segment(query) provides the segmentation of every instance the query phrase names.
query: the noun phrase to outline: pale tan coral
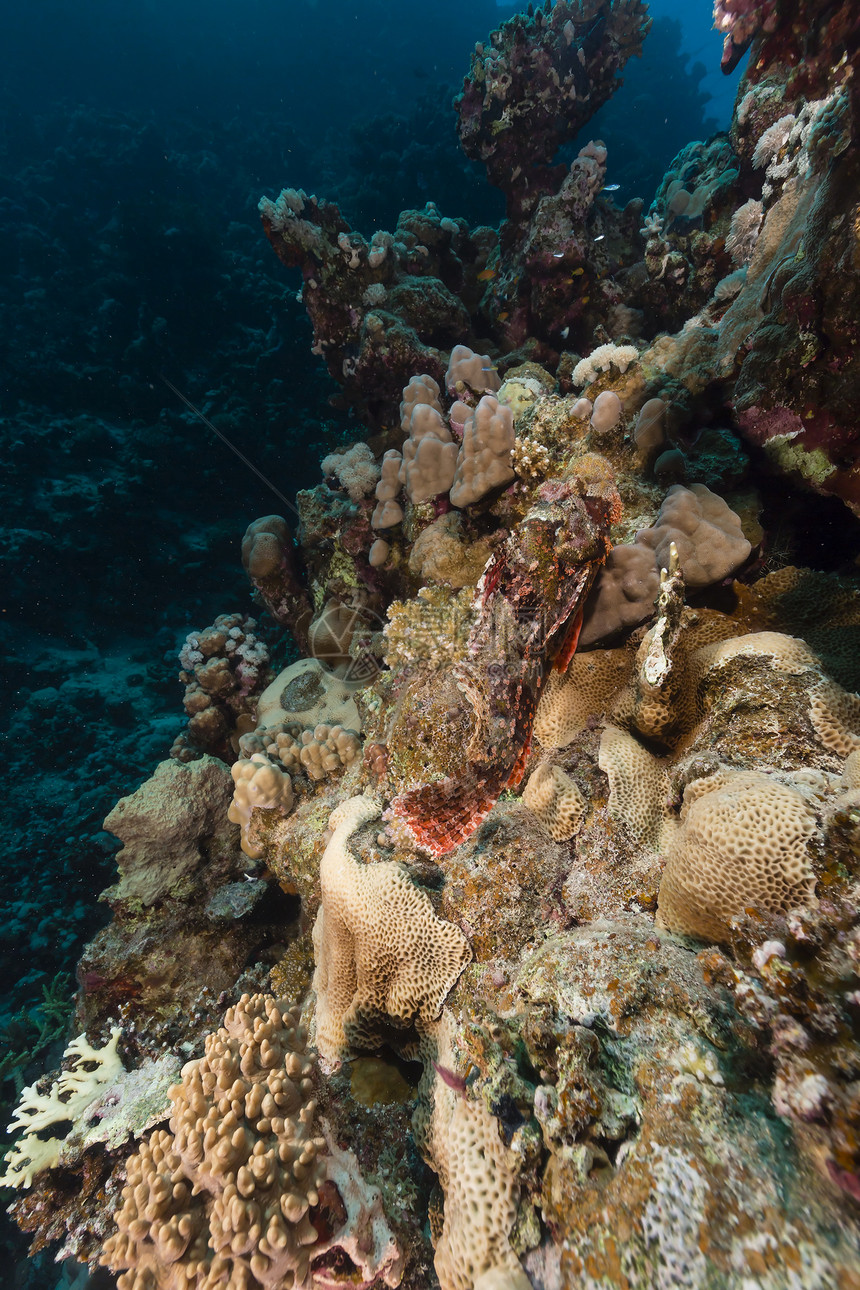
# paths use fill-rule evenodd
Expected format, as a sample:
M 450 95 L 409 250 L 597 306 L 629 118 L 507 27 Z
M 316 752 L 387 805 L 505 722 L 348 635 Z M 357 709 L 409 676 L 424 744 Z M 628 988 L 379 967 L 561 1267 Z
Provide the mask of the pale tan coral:
M 469 543 L 464 540 L 462 517 L 455 511 L 441 516 L 421 532 L 414 543 L 409 558 L 409 570 L 419 577 L 457 589 L 476 586 L 492 552 L 492 543 L 485 538 Z
M 796 675 L 817 667 L 817 661 L 811 650 L 802 640 L 776 632 L 758 632 L 740 636 L 735 636 L 702 646 L 693 652 L 690 661 L 691 676 L 696 681 L 713 670 L 723 667 L 739 656 L 759 656 L 767 658 L 774 669 Z
M 446 1083 L 437 1072 L 432 1082 L 430 1111 L 419 1102 L 413 1122 L 420 1149 L 437 1174 L 444 1194 L 444 1224 L 436 1247 L 435 1266 L 442 1290 L 471 1290 L 479 1284 L 504 1287 L 508 1290 L 527 1290 L 529 1283 L 509 1240 L 516 1219 L 520 1188 L 514 1161 L 502 1142 L 499 1123 L 480 1101 L 465 1097 Z M 450 1018 L 445 1014 L 436 1028 L 437 1069 L 455 1069 Z
M 598 760 L 600 768 L 607 774 L 610 786 L 609 809 L 611 815 L 624 824 L 632 835 L 649 847 L 658 849 L 666 832 L 666 804 L 668 784 L 664 765 L 627 732 L 608 724 L 602 732 Z
M 371 545 L 368 556 L 368 561 L 371 567 L 375 568 L 384 565 L 390 554 L 391 548 L 390 543 L 382 539 L 376 539 Z
M 569 840 L 576 833 L 587 810 L 587 802 L 577 785 L 561 767 L 542 762 L 535 770 L 530 777 L 522 795 L 522 801 L 536 816 L 542 828 L 553 840 L 560 841 Z
M 276 810 L 285 815 L 291 808 L 294 796 L 290 776 L 274 763 L 263 753 L 254 753 L 250 759 L 239 758 L 231 767 L 234 789 L 233 798 L 228 809 L 228 820 L 241 826 L 241 845 L 243 852 L 251 858 L 258 859 L 263 851 L 248 835 L 253 809 Z
M 291 665 L 278 675 L 261 696 L 257 708 L 257 725 L 268 727 L 295 722 L 304 727 L 313 727 L 323 722 L 360 732 L 360 719 L 351 688 L 314 658 L 306 658 Z
M 590 719 L 605 712 L 613 699 L 627 682 L 633 663 L 633 653 L 626 649 L 597 650 L 575 655 L 565 673 L 553 671 L 544 688 L 538 706 L 533 729 L 534 735 L 543 748 L 563 748 L 569 744 Z
M 760 772 L 724 770 L 686 785 L 680 825 L 670 849 L 669 859 L 661 881 L 657 920 L 659 926 L 709 940 L 724 941 L 730 936 L 730 924 L 750 910 L 759 914 L 779 914 L 813 899 L 814 883 L 808 845 L 817 825 L 810 808 L 801 793 Z
M 860 746 L 848 755 L 843 770 L 843 782 L 846 789 L 851 790 L 855 790 L 860 789 Z
M 499 390 L 501 382 L 497 369 L 488 355 L 482 355 L 472 351 L 467 345 L 459 344 L 452 349 L 445 378 L 447 389 L 454 391 L 460 383 L 467 385 L 475 392 L 494 392 Z
M 860 747 L 860 696 L 842 689 L 834 683 L 823 681 L 810 691 L 810 718 L 819 738 L 825 747 L 846 758 Z
M 515 439 L 513 417 L 510 408 L 501 405 L 493 395 L 484 395 L 464 426 L 463 439 L 457 458 L 456 472 L 450 494 L 451 505 L 463 507 L 473 504 L 490 492 L 511 483 L 515 477 L 511 462 Z
M 441 415 L 442 409 L 440 401 L 440 386 L 430 375 L 422 374 L 411 377 L 408 383 L 403 389 L 403 396 L 400 406 L 401 429 L 408 435 L 413 411 L 417 404 L 425 404 L 435 408 Z
M 411 413 L 408 436 L 404 443 L 399 480 L 404 485 L 410 501 L 418 503 L 448 492 L 454 479 L 458 455 L 458 448 L 446 422 L 437 408 L 425 403 L 417 403 Z
M 320 874 L 322 901 L 314 928 L 317 1046 L 328 1061 L 342 1060 L 355 1048 L 372 1046 L 381 1031 L 427 1025 L 438 1018 L 445 999 L 472 955 L 468 942 L 458 927 L 437 918 L 428 895 L 412 881 L 408 869 L 397 861 L 362 865 L 349 851 L 348 840 L 357 829 L 379 816 L 380 807 L 373 799 L 363 796 L 347 800 L 334 811 L 328 824 L 333 833 L 322 859 Z
M 173 1106 L 168 1130 L 155 1130 L 127 1163 L 128 1180 L 117 1216 L 118 1232 L 105 1242 L 101 1262 L 119 1272 L 118 1290 L 209 1290 L 217 1285 L 236 1290 L 256 1284 L 269 1290 L 304 1282 L 318 1236 L 308 1217 L 308 1209 L 319 1202 L 318 1188 L 324 1176 L 325 1139 L 314 1135 L 313 1065 L 297 1010 L 289 1011 L 269 996 L 244 996 L 225 1016 L 223 1027 L 206 1038 L 204 1057 L 183 1067 L 181 1083 L 169 1091 Z
M 321 724 L 313 729 L 304 731 L 301 737 L 301 745 L 298 751 L 299 760 L 309 778 L 316 781 L 321 780 L 338 770 L 351 764 L 361 753 L 361 740 L 354 731 L 346 730 L 339 726 L 332 726 Z
M 652 551 L 638 544 L 614 546 L 597 576 L 594 585 L 586 603 L 580 640 L 583 647 L 644 622 L 652 613 L 660 586 L 659 574 Z
M 403 520 L 403 510 L 399 503 L 395 500 L 400 489 L 400 472 L 402 465 L 402 454 L 395 450 L 387 450 L 383 457 L 381 468 L 381 477 L 376 486 L 375 493 L 377 504 L 371 518 L 371 526 L 376 529 L 383 529 L 394 526 Z
M 300 725 L 294 723 L 260 729 L 240 739 L 240 752 L 247 754 L 263 753 L 289 773 L 304 773 L 311 779 L 317 781 L 324 779 L 353 762 L 361 753 L 361 741 L 357 732 L 338 726 L 321 724 L 313 728 L 302 729 Z
M 704 587 L 719 581 L 740 567 L 750 554 L 751 545 L 744 535 L 740 520 L 723 499 L 701 484 L 694 484 L 689 488 L 678 484 L 669 489 L 653 526 L 636 534 L 636 543 L 653 550 L 659 567 L 668 567 L 670 543 L 674 542 L 678 550 L 683 577 L 688 588 Z

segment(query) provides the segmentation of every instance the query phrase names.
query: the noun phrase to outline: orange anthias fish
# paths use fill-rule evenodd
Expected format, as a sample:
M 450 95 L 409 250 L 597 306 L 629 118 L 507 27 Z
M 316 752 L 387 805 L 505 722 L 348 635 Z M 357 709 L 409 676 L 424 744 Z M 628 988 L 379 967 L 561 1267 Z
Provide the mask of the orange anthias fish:
M 485 268 L 477 274 L 477 280 L 483 282 L 492 280 L 497 274 L 497 268 Z

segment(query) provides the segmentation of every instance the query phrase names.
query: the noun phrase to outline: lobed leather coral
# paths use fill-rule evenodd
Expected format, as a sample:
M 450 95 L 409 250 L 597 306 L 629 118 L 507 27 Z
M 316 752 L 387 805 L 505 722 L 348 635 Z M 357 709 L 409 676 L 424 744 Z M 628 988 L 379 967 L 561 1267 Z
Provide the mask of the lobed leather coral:
M 118 1231 L 106 1241 L 101 1262 L 119 1273 L 119 1290 L 187 1290 L 221 1285 L 239 1290 L 273 1290 L 304 1283 L 318 1235 L 307 1213 L 319 1200 L 319 1188 L 325 1174 L 325 1140 L 314 1131 L 316 1104 L 313 1095 L 313 1062 L 297 1010 L 290 1011 L 270 997 L 245 995 L 227 1011 L 222 1028 L 207 1037 L 204 1056 L 184 1065 L 181 1083 L 170 1090 L 172 1106 L 168 1130 L 154 1130 L 127 1163 L 128 1180 L 116 1218 Z

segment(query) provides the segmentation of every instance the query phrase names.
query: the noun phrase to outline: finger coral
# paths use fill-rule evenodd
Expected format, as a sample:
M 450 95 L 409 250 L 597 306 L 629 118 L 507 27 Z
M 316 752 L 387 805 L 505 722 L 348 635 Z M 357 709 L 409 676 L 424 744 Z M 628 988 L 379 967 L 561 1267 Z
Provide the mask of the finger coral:
M 268 648 L 257 636 L 255 620 L 242 614 L 218 615 L 212 626 L 201 632 L 189 632 L 179 656 L 181 667 L 179 678 L 186 686 L 183 705 L 189 717 L 187 728 L 177 739 L 171 752 L 178 759 L 188 761 L 206 751 L 230 761 L 230 739 L 242 719 L 252 714 L 259 696 L 271 679 Z
M 263 754 L 255 753 L 248 759 L 239 759 L 232 765 L 231 772 L 234 783 L 234 793 L 228 812 L 228 820 L 241 826 L 241 849 L 251 858 L 259 858 L 262 850 L 249 838 L 249 827 L 253 809 L 288 811 L 294 802 L 291 778 Z
M 511 483 L 515 477 L 511 460 L 515 439 L 513 417 L 510 409 L 499 404 L 493 395 L 484 395 L 465 424 L 462 443 L 456 461 L 456 471 L 450 491 L 451 504 L 461 508 L 474 504 L 490 492 Z
M 659 567 L 668 567 L 670 543 L 675 542 L 685 583 L 690 588 L 702 587 L 718 581 L 739 568 L 750 555 L 751 545 L 744 535 L 740 520 L 723 499 L 701 484 L 694 484 L 689 488 L 675 484 L 668 492 L 653 526 L 636 534 L 636 542 L 653 550 Z
M 166 1290 L 213 1285 L 275 1287 L 304 1283 L 318 1235 L 307 1213 L 319 1200 L 319 1188 L 325 1175 L 325 1140 L 315 1129 L 316 1104 L 313 1097 L 313 1063 L 298 1016 L 270 997 L 245 995 L 225 1015 L 223 1027 L 207 1037 L 204 1056 L 184 1065 L 181 1083 L 172 1089 L 169 1130 L 155 1130 L 127 1162 L 128 1180 L 117 1216 L 117 1233 L 106 1241 L 101 1262 L 119 1273 L 119 1290 L 142 1290 L 155 1285 Z

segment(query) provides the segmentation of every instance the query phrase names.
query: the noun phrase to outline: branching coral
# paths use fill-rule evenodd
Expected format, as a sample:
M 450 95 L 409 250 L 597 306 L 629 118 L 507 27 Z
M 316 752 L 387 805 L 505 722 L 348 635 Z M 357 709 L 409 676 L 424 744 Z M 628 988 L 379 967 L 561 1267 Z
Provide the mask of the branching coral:
M 310 1207 L 318 1203 L 326 1141 L 314 1132 L 313 1069 L 298 1016 L 267 997 L 245 995 L 225 1016 L 223 1028 L 208 1037 L 204 1057 L 183 1067 L 181 1084 L 171 1090 L 170 1130 L 156 1130 L 128 1162 L 128 1181 L 117 1217 L 118 1232 L 105 1245 L 103 1262 L 117 1272 L 128 1268 L 119 1278 L 120 1290 L 143 1290 L 154 1284 L 166 1288 L 223 1284 L 268 1287 L 282 1286 L 286 1277 L 300 1285 L 305 1279 L 318 1235 L 307 1214 Z
M 123 1072 L 123 1066 L 117 1050 L 122 1028 L 113 1027 L 109 1042 L 101 1048 L 91 1046 L 85 1035 L 80 1035 L 68 1045 L 63 1057 L 71 1063 L 70 1068 L 62 1073 L 46 1093 L 41 1093 L 36 1085 L 24 1089 L 9 1128 L 10 1133 L 25 1130 L 6 1157 L 4 1172 L 0 1180 L 4 1186 L 30 1188 L 35 1174 L 59 1164 L 68 1132 L 62 1137 L 49 1135 L 52 1128 L 71 1126 L 71 1131 L 79 1131 L 88 1112 L 105 1088 L 114 1083 Z
M 240 614 L 218 615 L 212 627 L 188 635 L 179 656 L 181 666 L 180 679 L 186 687 L 183 705 L 189 716 L 188 729 L 178 738 L 170 752 L 181 760 L 189 760 L 206 752 L 232 760 L 230 740 L 244 718 L 252 717 L 259 696 L 271 679 L 268 648 L 255 634 L 256 620 Z

